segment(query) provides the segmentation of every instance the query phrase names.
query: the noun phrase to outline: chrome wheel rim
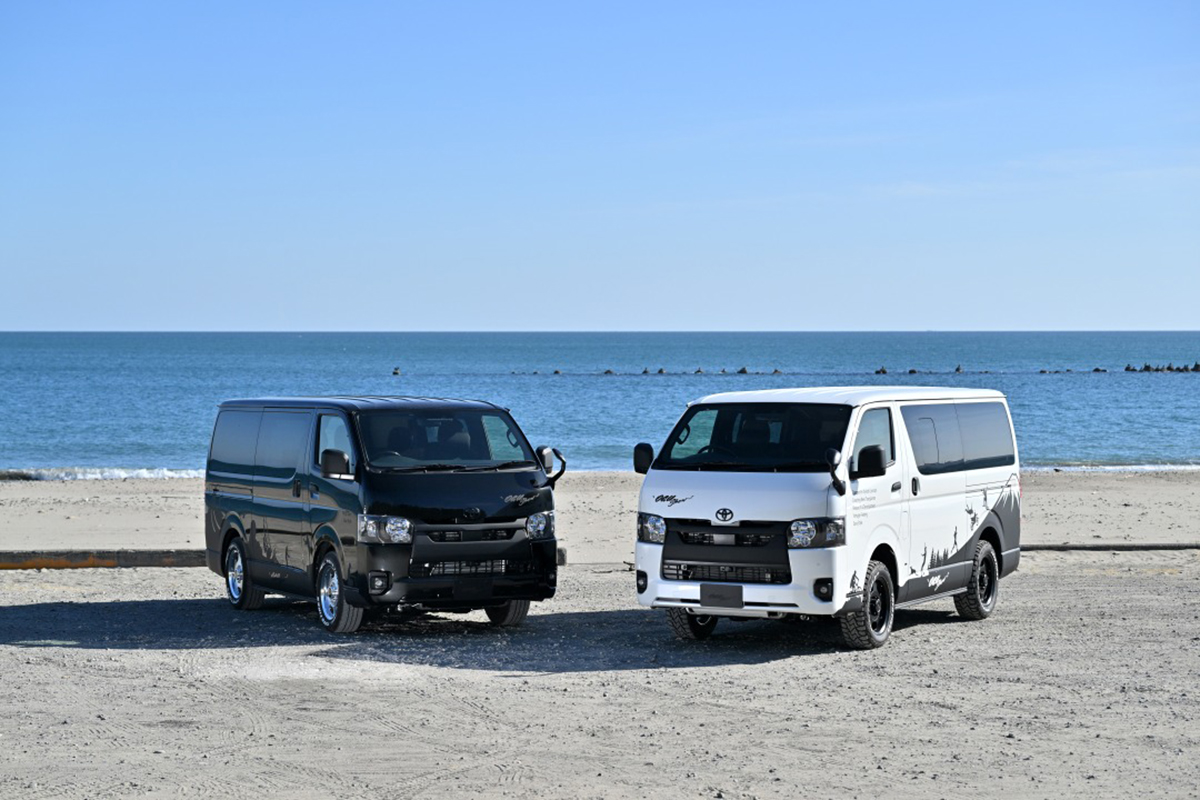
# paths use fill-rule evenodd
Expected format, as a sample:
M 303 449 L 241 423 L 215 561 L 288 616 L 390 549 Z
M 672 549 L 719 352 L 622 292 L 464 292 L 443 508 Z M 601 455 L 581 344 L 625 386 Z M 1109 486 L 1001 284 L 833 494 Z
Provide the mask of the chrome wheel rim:
M 871 585 L 871 591 L 868 600 L 868 614 L 870 627 L 873 634 L 878 637 L 885 633 L 890 623 L 890 616 L 892 599 L 882 578 L 878 575 Z
M 319 586 L 318 606 L 322 619 L 327 623 L 332 623 L 336 615 L 340 589 L 337 572 L 329 562 L 323 565 L 320 575 Z
M 235 603 L 241 599 L 244 586 L 244 568 L 240 548 L 231 545 L 226 556 L 226 566 L 227 588 L 230 599 Z

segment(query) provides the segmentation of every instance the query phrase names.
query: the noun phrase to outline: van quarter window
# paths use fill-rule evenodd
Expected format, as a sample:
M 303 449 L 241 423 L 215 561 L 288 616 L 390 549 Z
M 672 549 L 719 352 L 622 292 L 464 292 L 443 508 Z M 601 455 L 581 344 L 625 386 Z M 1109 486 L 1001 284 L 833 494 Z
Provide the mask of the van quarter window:
M 235 472 L 248 475 L 253 472 L 253 468 L 261 411 L 255 410 L 222 410 L 219 415 L 214 430 L 210 452 L 211 469 L 218 472 Z
M 884 452 L 885 463 L 890 464 L 894 462 L 894 443 L 890 412 L 888 408 L 879 408 L 865 411 L 859 424 L 859 428 L 854 447 L 854 460 L 851 466 L 851 472 L 857 468 L 859 456 L 865 447 L 876 445 L 881 446 Z
M 355 457 L 348 427 L 346 421 L 339 415 L 322 414 L 319 418 L 318 432 L 313 463 L 319 465 L 322 451 L 329 449 L 342 451 L 350 457 L 350 472 L 354 474 L 355 464 Z
M 1013 465 L 1015 461 L 1015 450 L 1008 415 L 1002 403 L 993 402 L 980 403 L 960 403 L 956 406 L 963 442 L 965 468 L 972 469 Z

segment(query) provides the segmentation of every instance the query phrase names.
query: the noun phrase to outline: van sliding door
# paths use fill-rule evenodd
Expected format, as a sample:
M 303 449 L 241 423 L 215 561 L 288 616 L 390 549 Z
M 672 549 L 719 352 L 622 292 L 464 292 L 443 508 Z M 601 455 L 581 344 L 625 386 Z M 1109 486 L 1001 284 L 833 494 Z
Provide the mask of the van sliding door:
M 961 588 L 969 578 L 969 562 L 963 567 L 963 553 L 971 538 L 965 506 L 966 475 L 963 469 L 963 447 L 955 408 L 952 403 L 902 405 L 901 412 L 916 470 L 911 473 L 908 486 L 902 488 L 908 503 L 910 531 L 909 564 L 900 600 L 906 602 Z

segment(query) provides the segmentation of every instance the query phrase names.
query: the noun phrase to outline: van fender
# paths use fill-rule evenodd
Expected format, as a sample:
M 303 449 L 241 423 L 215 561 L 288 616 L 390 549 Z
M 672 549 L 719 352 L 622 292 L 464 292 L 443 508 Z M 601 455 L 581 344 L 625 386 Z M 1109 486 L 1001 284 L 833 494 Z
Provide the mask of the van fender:
M 318 560 L 327 551 L 332 549 L 337 556 L 341 571 L 342 590 L 350 605 L 360 607 L 368 605 L 368 601 L 363 596 L 359 588 L 353 585 L 349 578 L 350 565 L 344 547 L 335 530 L 328 525 L 322 525 L 313 533 L 312 548 L 312 556 L 308 569 L 308 578 L 315 594 L 316 586 L 316 575 Z
M 889 525 L 881 524 L 875 528 L 867 538 L 864 545 L 847 549 L 845 556 L 849 561 L 841 567 L 843 585 L 835 587 L 835 592 L 840 592 L 846 601 L 835 616 L 841 616 L 861 609 L 862 605 L 863 582 L 871 556 L 882 546 L 890 551 L 890 561 L 888 565 L 893 574 L 893 583 L 898 593 L 903 577 L 900 573 L 906 561 L 906 554 L 901 554 L 899 533 Z M 849 571 L 849 578 L 844 576 Z
M 219 574 L 225 575 L 224 559 L 226 551 L 231 540 L 236 537 L 246 538 L 245 527 L 240 518 L 235 513 L 231 513 L 226 516 L 224 528 L 221 535 L 220 548 L 218 552 L 206 551 L 206 557 L 209 563 L 209 567 Z
M 1019 516 L 1015 516 L 1015 527 L 1011 516 L 1008 520 L 1009 526 L 1005 525 L 1007 514 L 1004 509 L 993 509 L 982 520 L 970 542 L 970 555 L 963 554 L 969 560 L 973 555 L 976 544 L 988 529 L 995 531 L 996 535 L 992 540 L 998 562 L 1000 578 L 1006 576 L 1015 570 L 1020 559 Z

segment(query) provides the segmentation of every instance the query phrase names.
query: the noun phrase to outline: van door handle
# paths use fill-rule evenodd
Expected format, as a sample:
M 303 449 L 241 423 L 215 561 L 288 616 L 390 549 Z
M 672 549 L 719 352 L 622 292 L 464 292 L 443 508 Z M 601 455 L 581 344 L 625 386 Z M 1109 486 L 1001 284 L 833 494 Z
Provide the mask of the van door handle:
M 920 483 L 918 478 L 914 477 L 912 480 L 912 493 L 914 496 L 918 494 L 920 489 Z
M 314 486 L 310 486 L 309 490 L 311 499 L 319 499 L 320 493 L 318 489 Z
M 898 481 L 893 483 L 891 487 L 891 492 L 897 492 L 901 490 L 902 484 Z
M 292 486 L 292 493 L 294 497 L 300 497 L 302 485 L 300 479 L 294 479 Z

